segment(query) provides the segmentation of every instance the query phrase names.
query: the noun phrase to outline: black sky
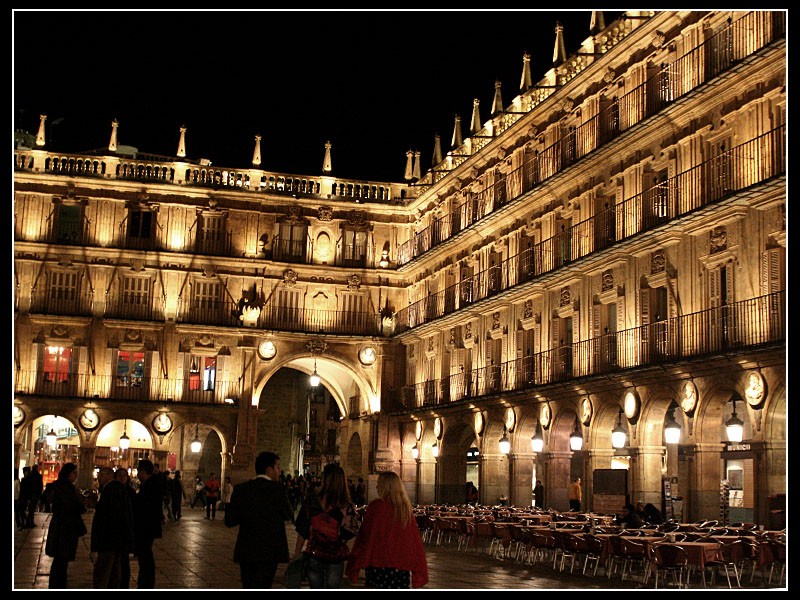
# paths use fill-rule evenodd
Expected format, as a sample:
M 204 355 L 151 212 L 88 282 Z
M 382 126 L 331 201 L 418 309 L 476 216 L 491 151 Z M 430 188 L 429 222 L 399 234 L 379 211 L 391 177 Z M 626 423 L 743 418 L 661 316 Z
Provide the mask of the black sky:
M 49 150 L 75 152 L 107 146 L 113 118 L 119 120 L 119 143 L 137 147 L 140 152 L 175 156 L 180 126 L 185 125 L 188 158 L 208 158 L 218 167 L 249 168 L 256 134 L 262 135 L 262 169 L 306 175 L 320 175 L 326 139 L 332 142 L 333 175 L 343 178 L 402 181 L 407 149 L 420 150 L 423 174 L 430 167 L 435 133 L 441 134 L 443 153 L 449 151 L 455 114 L 461 115 L 463 137 L 468 136 L 473 98 L 479 98 L 481 121 L 488 121 L 496 79 L 501 81 L 504 107 L 518 94 L 524 51 L 531 53 L 532 78 L 535 84 L 551 66 L 557 20 L 564 25 L 567 55 L 573 54 L 588 35 L 592 11 L 566 9 L 561 11 L 515 10 L 481 11 L 249 11 L 92 11 L 16 10 L 13 14 L 14 126 L 37 132 L 40 112 L 48 115 Z M 604 11 L 606 25 L 622 11 Z

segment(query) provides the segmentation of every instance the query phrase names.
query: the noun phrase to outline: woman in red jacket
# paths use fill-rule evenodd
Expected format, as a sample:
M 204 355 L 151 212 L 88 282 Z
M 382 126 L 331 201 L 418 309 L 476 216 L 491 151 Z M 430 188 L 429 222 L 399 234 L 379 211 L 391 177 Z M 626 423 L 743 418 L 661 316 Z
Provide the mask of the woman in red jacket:
M 398 475 L 393 472 L 383 472 L 378 476 L 377 487 L 378 499 L 372 501 L 368 506 L 346 568 L 346 574 L 353 583 L 357 582 L 360 570 L 365 568 L 365 585 L 369 588 L 416 588 L 424 586 L 428 581 L 427 562 L 421 538 L 410 502 Z

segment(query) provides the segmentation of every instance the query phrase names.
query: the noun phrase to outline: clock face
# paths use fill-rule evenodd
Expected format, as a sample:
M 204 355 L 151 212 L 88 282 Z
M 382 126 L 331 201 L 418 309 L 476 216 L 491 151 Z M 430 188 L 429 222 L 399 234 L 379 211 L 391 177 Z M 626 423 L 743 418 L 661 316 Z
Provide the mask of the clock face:
M 505 415 L 505 426 L 508 431 L 512 431 L 514 428 L 516 420 L 516 416 L 513 408 L 507 408 Z
M 99 417 L 96 412 L 92 409 L 86 409 L 81 415 L 79 419 L 80 426 L 85 430 L 89 431 L 95 429 L 99 424 Z
M 682 409 L 687 415 L 691 415 L 696 407 L 697 397 L 697 389 L 691 381 L 687 381 L 683 384 L 681 392 L 680 405 Z
M 416 422 L 415 433 L 417 441 L 421 440 L 423 428 L 421 420 Z
M 376 359 L 376 351 L 374 347 L 368 346 L 359 351 L 359 359 L 361 363 L 368 366 L 373 364 Z
M 478 412 L 474 414 L 474 426 L 475 430 L 478 435 L 482 434 L 484 425 L 484 420 L 482 412 Z
M 625 415 L 631 422 L 635 422 L 638 416 L 640 401 L 638 395 L 635 393 L 630 391 L 625 394 L 624 398 L 623 407 Z
M 157 432 L 162 433 L 166 433 L 170 431 L 173 425 L 172 419 L 165 413 L 160 413 L 154 418 L 152 423 L 153 427 Z
M 590 424 L 593 413 L 593 407 L 590 398 L 584 398 L 581 403 L 581 421 L 584 425 L 588 426 Z
M 763 402 L 765 395 L 765 385 L 764 380 L 761 374 L 752 371 L 747 377 L 745 391 L 745 398 L 749 405 L 755 408 L 760 406 Z
M 540 421 L 543 428 L 547 429 L 550 424 L 552 415 L 550 405 L 546 403 L 541 406 L 540 412 Z
M 276 354 L 276 347 L 274 343 L 270 340 L 265 340 L 260 344 L 258 348 L 258 352 L 261 357 L 266 360 L 273 358 Z
M 15 427 L 18 427 L 25 419 L 26 415 L 24 411 L 18 406 L 14 405 L 13 408 L 13 422 Z
M 433 429 L 435 437 L 438 439 L 441 438 L 442 430 L 442 423 L 441 419 L 437 417 L 434 421 Z

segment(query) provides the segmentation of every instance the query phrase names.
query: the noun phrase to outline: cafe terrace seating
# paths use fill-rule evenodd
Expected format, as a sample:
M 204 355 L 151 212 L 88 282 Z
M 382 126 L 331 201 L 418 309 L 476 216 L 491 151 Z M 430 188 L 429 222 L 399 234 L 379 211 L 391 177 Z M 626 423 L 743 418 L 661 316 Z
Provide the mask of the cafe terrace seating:
M 679 545 L 667 544 L 663 543 L 652 546 L 652 560 L 654 565 L 655 575 L 655 588 L 658 589 L 659 576 L 662 575 L 665 579 L 671 574 L 673 583 L 679 588 L 684 587 L 684 581 L 688 582 L 688 573 L 689 563 L 687 550 Z

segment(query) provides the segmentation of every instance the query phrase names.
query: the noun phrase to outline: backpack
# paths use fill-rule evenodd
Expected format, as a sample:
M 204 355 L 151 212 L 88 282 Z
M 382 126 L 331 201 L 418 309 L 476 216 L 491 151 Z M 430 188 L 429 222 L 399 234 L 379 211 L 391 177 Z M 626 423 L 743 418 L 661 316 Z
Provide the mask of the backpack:
M 322 511 L 311 517 L 310 522 L 310 536 L 305 553 L 318 560 L 328 563 L 346 561 L 349 556 L 349 549 L 345 542 L 340 539 L 339 530 L 340 526 L 339 522 L 327 512 Z

